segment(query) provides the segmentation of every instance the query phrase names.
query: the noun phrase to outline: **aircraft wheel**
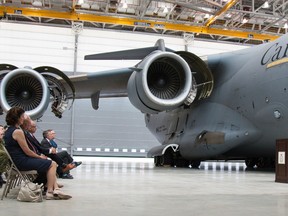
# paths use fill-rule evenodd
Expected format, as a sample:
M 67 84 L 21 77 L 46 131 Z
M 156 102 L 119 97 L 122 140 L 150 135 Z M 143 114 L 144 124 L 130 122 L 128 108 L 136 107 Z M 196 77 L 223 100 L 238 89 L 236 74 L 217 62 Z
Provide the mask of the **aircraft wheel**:
M 188 168 L 190 164 L 190 161 L 183 159 L 177 159 L 176 164 L 175 163 L 176 167 L 183 167 Z
M 257 163 L 257 167 L 262 168 L 275 168 L 275 159 L 273 158 L 265 158 L 261 157 L 263 158 L 259 158 Z
M 197 169 L 198 169 L 201 163 L 201 161 L 192 161 L 191 166 L 192 168 Z
M 174 164 L 173 155 L 168 153 L 163 154 L 165 155 L 160 156 L 160 165 L 163 166 L 174 166 Z
M 157 167 L 161 166 L 160 165 L 160 157 L 159 156 L 155 156 L 154 159 L 154 165 Z
M 257 161 L 258 160 L 253 158 L 251 159 L 247 159 L 246 158 L 245 163 L 248 168 L 252 168 L 256 165 Z
M 258 158 L 256 165 L 257 165 L 257 168 L 265 168 L 269 167 L 271 163 L 270 162 L 267 158 L 261 157 L 262 158 Z
M 270 162 L 271 168 L 275 168 L 276 164 L 275 166 L 275 159 L 273 158 L 271 158 Z

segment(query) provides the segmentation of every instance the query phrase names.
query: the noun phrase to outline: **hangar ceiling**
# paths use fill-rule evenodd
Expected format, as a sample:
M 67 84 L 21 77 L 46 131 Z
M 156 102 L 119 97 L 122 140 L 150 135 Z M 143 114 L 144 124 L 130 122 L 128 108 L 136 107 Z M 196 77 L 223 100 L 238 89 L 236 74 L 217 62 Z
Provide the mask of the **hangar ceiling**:
M 216 40 L 255 44 L 263 43 L 277 38 L 287 32 L 288 24 L 288 0 L 0 0 L 0 16 L 1 20 L 7 22 L 30 23 L 48 25 L 55 25 L 71 27 L 76 23 L 81 25 L 85 28 L 92 28 L 114 29 L 135 32 L 145 32 L 168 35 L 189 35 L 195 38 L 203 38 L 212 40 Z

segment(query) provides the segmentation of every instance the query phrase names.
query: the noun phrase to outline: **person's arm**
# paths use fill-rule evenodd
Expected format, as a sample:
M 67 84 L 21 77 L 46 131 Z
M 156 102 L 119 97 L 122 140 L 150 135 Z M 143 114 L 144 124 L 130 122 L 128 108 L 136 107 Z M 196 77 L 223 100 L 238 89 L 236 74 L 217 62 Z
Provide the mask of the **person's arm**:
M 50 148 L 51 154 L 56 154 L 57 153 L 57 149 L 52 147 Z
M 37 145 L 37 147 L 40 151 L 41 152 L 45 155 L 52 154 L 56 154 L 57 153 L 55 148 L 51 147 L 49 148 L 45 148 L 39 145 Z
M 51 147 L 49 142 L 44 138 L 41 142 L 41 146 L 44 148 L 50 149 Z
M 33 142 L 36 147 L 37 147 L 38 151 L 44 154 L 45 155 L 51 154 L 52 151 L 51 148 L 45 148 L 42 146 L 41 145 L 39 142 L 34 142 L 36 141 Z
M 27 144 L 24 133 L 21 129 L 17 129 L 13 132 L 12 136 L 14 140 L 15 139 L 17 141 L 21 148 L 27 156 L 33 157 L 36 158 L 43 158 L 42 156 L 37 154 L 30 149 Z

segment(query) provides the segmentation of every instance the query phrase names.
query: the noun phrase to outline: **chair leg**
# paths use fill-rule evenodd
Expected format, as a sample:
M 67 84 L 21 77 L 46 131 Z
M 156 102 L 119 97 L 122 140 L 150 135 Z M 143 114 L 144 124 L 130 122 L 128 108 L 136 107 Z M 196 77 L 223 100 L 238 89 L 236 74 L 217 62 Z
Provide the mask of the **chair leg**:
M 5 187 L 4 186 L 3 192 L 1 198 L 2 201 L 5 196 L 6 198 L 11 189 L 16 187 L 17 186 L 21 185 L 21 182 L 24 181 L 32 181 L 33 178 L 34 180 L 34 175 L 37 175 L 37 171 L 35 170 L 22 171 L 22 172 L 18 170 L 5 146 L 3 146 L 3 148 L 9 158 L 10 162 L 10 166 L 11 165 L 8 172 L 7 171 L 8 175 Z
M 4 196 L 8 195 L 6 193 L 8 186 L 9 185 L 8 180 L 7 180 L 4 188 L 2 193 L 1 200 L 3 200 Z
M 13 179 L 12 177 L 11 170 L 10 170 L 7 178 L 5 186 L 2 193 L 1 200 L 3 200 L 4 196 L 7 197 L 7 193 L 8 194 L 13 183 Z

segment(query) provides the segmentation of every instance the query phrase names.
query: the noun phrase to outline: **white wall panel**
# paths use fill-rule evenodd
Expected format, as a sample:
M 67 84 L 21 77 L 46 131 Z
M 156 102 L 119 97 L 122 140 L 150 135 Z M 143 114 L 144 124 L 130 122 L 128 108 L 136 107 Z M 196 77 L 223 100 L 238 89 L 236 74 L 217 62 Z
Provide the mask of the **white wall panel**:
M 74 35 L 71 30 L 72 29 L 53 27 L 47 27 L 35 25 L 15 24 L 0 22 L 0 45 L 1 49 L 0 58 L 0 62 L 12 64 L 18 67 L 30 66 L 35 67 L 46 65 L 62 68 L 60 70 L 72 71 L 74 62 L 73 53 L 64 51 L 62 47 L 74 47 Z
M 73 71 L 74 55 L 74 48 L 75 36 L 72 29 L 56 27 L 35 25 L 15 24 L 0 22 L 0 45 L 1 49 L 0 58 L 0 62 L 10 63 L 20 67 L 27 66 L 35 67 L 44 65 L 48 65 L 56 67 L 64 71 Z M 140 48 L 150 46 L 154 46 L 155 42 L 160 38 L 164 39 L 166 46 L 177 51 L 185 49 L 185 43 L 183 37 L 172 37 L 160 35 L 137 33 L 130 33 L 117 31 L 84 29 L 79 36 L 78 47 L 77 69 L 81 72 L 93 72 L 97 70 L 107 70 L 122 67 L 127 67 L 135 65 L 138 61 L 88 61 L 84 61 L 84 56 L 90 54 Z M 201 56 L 245 48 L 245 46 L 213 42 L 201 41 L 194 40 L 188 47 L 189 51 Z

